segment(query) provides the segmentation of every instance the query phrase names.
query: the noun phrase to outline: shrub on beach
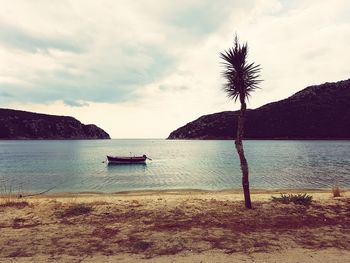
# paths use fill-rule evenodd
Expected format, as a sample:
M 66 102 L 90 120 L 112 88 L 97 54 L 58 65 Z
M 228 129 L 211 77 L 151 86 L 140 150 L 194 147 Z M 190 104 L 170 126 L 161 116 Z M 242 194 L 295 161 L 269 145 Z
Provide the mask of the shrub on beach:
M 340 188 L 338 186 L 334 186 L 332 189 L 333 197 L 340 197 L 341 196 L 340 192 Z
M 303 194 L 281 194 L 280 197 L 276 197 L 272 196 L 272 201 L 281 203 L 286 204 L 292 203 L 300 205 L 304 205 L 306 206 L 311 204 L 313 198 L 312 196 L 305 193 Z

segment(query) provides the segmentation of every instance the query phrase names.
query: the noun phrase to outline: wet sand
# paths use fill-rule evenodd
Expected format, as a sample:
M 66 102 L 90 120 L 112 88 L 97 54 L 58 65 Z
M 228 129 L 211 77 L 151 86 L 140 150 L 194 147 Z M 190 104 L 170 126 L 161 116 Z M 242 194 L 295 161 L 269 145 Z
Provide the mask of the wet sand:
M 0 198 L 0 262 L 346 262 L 350 257 L 350 191 L 342 192 L 342 197 L 333 199 L 331 191 L 307 190 L 303 191 L 313 196 L 314 200 L 309 206 L 271 202 L 271 196 L 278 196 L 281 191 L 252 191 L 253 210 L 244 209 L 242 194 L 239 190 L 225 191 L 215 191 L 177 190 L 175 191 L 146 191 L 111 194 L 86 193 L 74 194 L 66 193 L 42 195 L 18 199 L 7 197 Z M 287 193 L 296 193 L 301 191 L 283 190 Z

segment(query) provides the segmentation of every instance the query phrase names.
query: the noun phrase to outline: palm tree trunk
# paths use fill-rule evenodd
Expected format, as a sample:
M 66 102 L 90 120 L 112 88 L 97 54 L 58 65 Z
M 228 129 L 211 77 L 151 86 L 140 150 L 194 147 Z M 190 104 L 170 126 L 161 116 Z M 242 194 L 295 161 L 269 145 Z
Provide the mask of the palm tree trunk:
M 235 146 L 240 159 L 240 162 L 242 174 L 242 184 L 244 193 L 245 205 L 246 208 L 250 209 L 252 208 L 250 196 L 249 181 L 249 173 L 247 160 L 246 160 L 243 147 L 242 138 L 243 140 L 244 125 L 244 121 L 246 109 L 246 104 L 244 100 L 241 100 L 241 107 L 240 112 L 238 118 L 237 132 L 237 136 L 235 142 Z

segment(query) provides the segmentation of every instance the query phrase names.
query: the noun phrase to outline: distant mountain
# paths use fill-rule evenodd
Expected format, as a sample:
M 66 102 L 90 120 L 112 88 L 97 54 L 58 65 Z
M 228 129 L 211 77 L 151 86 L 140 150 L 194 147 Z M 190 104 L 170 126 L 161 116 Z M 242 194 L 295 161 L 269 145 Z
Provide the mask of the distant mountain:
M 110 139 L 110 135 L 100 128 L 93 124 L 87 125 L 82 124 L 81 122 L 72 117 L 64 116 L 59 116 L 35 113 L 23 111 L 7 109 L 0 109 L 0 139 Z
M 245 126 L 244 138 L 249 139 L 350 139 L 350 79 L 347 80 L 308 87 L 288 98 L 283 100 L 267 104 L 259 108 L 247 111 Z M 238 111 L 227 111 L 203 116 L 174 131 L 169 135 L 168 139 L 231 139 L 235 137 L 236 133 Z

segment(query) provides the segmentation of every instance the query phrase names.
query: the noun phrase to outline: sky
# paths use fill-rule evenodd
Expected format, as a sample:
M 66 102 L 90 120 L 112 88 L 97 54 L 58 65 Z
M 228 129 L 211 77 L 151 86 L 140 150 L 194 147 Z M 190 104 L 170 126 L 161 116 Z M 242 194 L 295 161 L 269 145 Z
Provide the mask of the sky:
M 136 1 L 112 0 L 37 0 L 33 1 L 21 0 L 0 0 L 0 108 L 8 108 L 52 114 L 73 116 L 85 124 L 93 123 L 104 129 L 114 138 L 166 138 L 171 131 L 203 115 L 226 110 L 237 110 L 239 105 L 228 99 L 223 90 L 224 80 L 221 75 L 220 52 L 232 47 L 236 32 L 241 42 L 247 42 L 249 49 L 248 61 L 262 65 L 260 88 L 252 96 L 247 107 L 253 108 L 288 97 L 307 86 L 346 79 L 350 78 L 350 0 L 191 0 L 140 0 Z

